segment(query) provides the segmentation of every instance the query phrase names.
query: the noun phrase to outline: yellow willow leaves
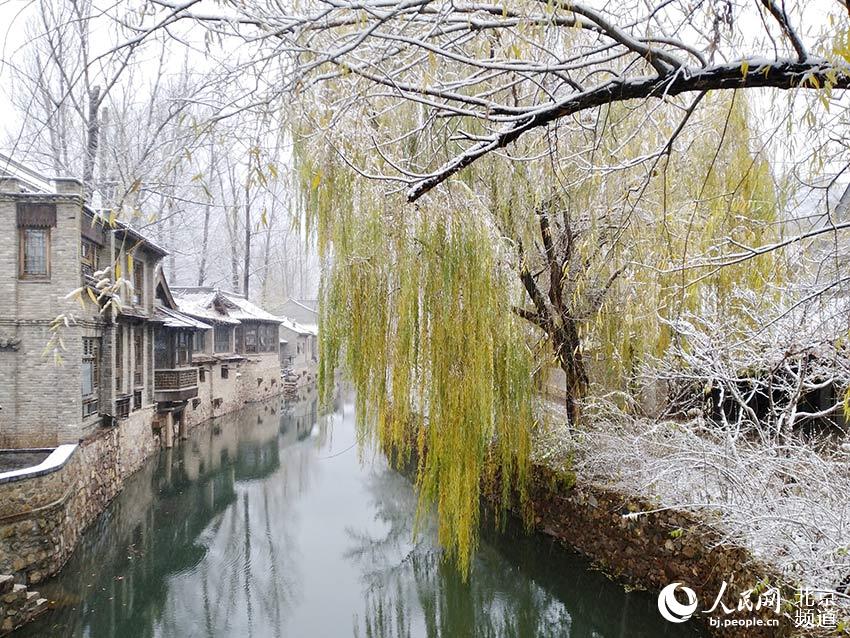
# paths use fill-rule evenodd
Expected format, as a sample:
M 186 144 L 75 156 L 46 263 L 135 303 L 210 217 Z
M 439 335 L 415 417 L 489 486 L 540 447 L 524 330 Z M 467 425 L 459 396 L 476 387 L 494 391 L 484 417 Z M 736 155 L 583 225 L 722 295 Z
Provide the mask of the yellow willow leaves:
M 511 310 L 511 284 L 496 266 L 497 243 L 488 228 L 472 219 L 409 207 L 401 215 L 385 208 L 382 198 L 364 198 L 354 184 L 347 195 L 333 201 L 316 191 L 305 196 L 324 246 L 333 248 L 324 263 L 320 318 L 320 383 L 323 398 L 329 396 L 337 365 L 341 363 L 357 391 L 356 404 L 360 439 L 390 452 L 391 460 L 399 466 L 415 459 L 419 504 L 417 520 L 436 512 L 440 545 L 465 575 L 477 545 L 482 482 L 500 480 L 504 505 L 515 488 L 523 499 L 532 427 L 533 361 L 522 326 Z M 326 164 L 321 187 L 340 178 L 337 170 Z M 303 180 L 311 184 L 316 169 L 304 166 Z
M 542 272 L 538 212 L 543 204 L 554 214 L 571 218 L 574 258 L 565 265 L 563 299 L 568 300 L 588 358 L 596 362 L 590 371 L 592 390 L 603 396 L 638 393 L 638 370 L 654 357 L 664 356 L 674 339 L 670 324 L 685 312 L 736 324 L 742 334 L 751 329 L 754 305 L 767 298 L 783 276 L 782 263 L 772 254 L 721 270 L 676 270 L 679 266 L 745 245 L 756 246 L 772 241 L 778 229 L 777 200 L 768 165 L 753 149 L 745 101 L 708 95 L 670 153 L 646 159 L 648 152 L 663 147 L 680 122 L 681 110 L 626 103 L 598 110 L 599 128 L 562 128 L 557 139 L 527 135 L 510 148 L 524 162 L 485 157 L 412 207 L 385 182 L 366 179 L 349 168 L 351 163 L 370 175 L 386 170 L 380 153 L 374 152 L 374 128 L 363 123 L 379 119 L 382 134 L 399 136 L 398 150 L 423 174 L 443 161 L 454 147 L 434 138 L 400 135 L 420 125 L 421 108 L 374 101 L 335 124 L 338 132 L 316 129 L 328 115 L 317 104 L 293 136 L 300 202 L 310 231 L 315 230 L 323 260 L 320 321 L 320 380 L 325 397 L 341 364 L 357 389 L 357 408 L 363 440 L 392 451 L 397 464 L 415 458 L 421 515 L 435 507 L 441 544 L 465 572 L 476 545 L 481 482 L 501 477 L 504 505 L 509 489 L 522 486 L 527 471 L 534 363 L 545 367 L 553 359 L 550 348 L 529 349 L 540 336 L 514 317 L 510 307 L 531 305 L 518 291 L 517 271 Z M 601 302 L 596 298 L 607 280 L 622 268 L 622 272 Z M 468 121 L 468 131 L 479 132 L 482 124 Z

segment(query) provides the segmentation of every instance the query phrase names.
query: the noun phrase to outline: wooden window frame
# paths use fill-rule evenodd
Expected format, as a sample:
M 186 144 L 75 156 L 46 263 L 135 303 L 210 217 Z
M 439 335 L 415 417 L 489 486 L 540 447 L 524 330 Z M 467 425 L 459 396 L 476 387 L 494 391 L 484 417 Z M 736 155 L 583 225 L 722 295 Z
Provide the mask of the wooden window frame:
M 144 332 L 142 328 L 136 326 L 133 331 L 133 338 L 132 342 L 133 352 L 133 386 L 134 390 L 144 387 L 144 371 L 145 345 Z
M 80 247 L 80 258 L 81 266 L 87 266 L 91 269 L 92 274 L 98 270 L 98 252 L 99 246 L 93 241 L 85 237 L 81 236 Z M 91 257 L 86 257 L 87 249 L 89 249 L 91 253 Z
M 194 332 L 192 339 L 192 349 L 193 353 L 203 353 L 206 349 L 206 330 L 199 330 Z
M 233 328 L 230 326 L 222 325 L 218 325 L 214 327 L 213 350 L 214 353 L 227 353 L 232 352 L 233 342 Z M 228 332 L 228 341 L 226 349 L 219 349 L 219 340 L 218 338 L 219 330 Z
M 50 227 L 42 226 L 19 226 L 18 231 L 19 248 L 18 255 L 18 275 L 20 280 L 31 281 L 49 281 L 51 277 L 51 261 L 52 235 Z M 45 233 L 45 273 L 34 274 L 25 272 L 26 236 L 27 231 L 33 230 L 42 231 Z
M 101 341 L 100 337 L 83 337 L 82 364 L 91 363 L 91 393 L 87 394 L 82 393 L 82 388 L 81 386 L 82 408 L 82 417 L 86 418 L 97 415 L 99 410 L 100 386 L 101 360 Z
M 115 343 L 114 347 L 115 355 L 115 368 L 114 372 L 115 378 L 115 388 L 116 392 L 122 392 L 124 387 L 123 379 L 124 361 L 124 346 L 123 339 L 125 330 L 123 326 L 117 325 L 115 331 Z
M 145 306 L 145 265 L 143 261 L 133 258 L 133 272 L 129 273 L 132 278 L 133 287 L 132 300 L 132 306 Z
M 259 335 L 260 326 L 257 324 L 249 324 L 245 326 L 244 333 L 244 349 L 245 353 L 258 353 L 260 350 Z M 253 343 L 249 343 L 251 338 L 253 338 Z

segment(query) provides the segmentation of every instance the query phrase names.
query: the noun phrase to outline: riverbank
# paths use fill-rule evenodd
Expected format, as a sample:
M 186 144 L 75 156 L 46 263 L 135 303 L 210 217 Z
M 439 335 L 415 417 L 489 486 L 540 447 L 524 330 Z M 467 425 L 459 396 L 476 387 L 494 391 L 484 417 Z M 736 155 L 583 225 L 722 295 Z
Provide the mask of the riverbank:
M 20 468 L 16 474 L 0 481 L 0 573 L 11 577 L 14 587 L 0 598 L 0 604 L 21 604 L 5 611 L 7 618 L 0 619 L 0 636 L 27 622 L 44 609 L 44 605 L 28 604 L 41 599 L 37 594 L 26 589 L 58 573 L 74 552 L 83 533 L 100 515 L 123 489 L 125 484 L 156 451 L 173 446 L 188 437 L 189 431 L 219 416 L 229 414 L 252 402 L 278 396 L 284 391 L 282 383 L 252 383 L 253 377 L 238 385 L 247 388 L 239 395 L 242 401 L 222 402 L 214 412 L 205 408 L 212 401 L 199 401 L 194 411 L 181 420 L 179 430 L 164 436 L 166 428 L 177 428 L 175 423 L 160 424 L 153 419 L 153 409 L 144 408 L 117 422 L 115 426 L 99 429 L 76 444 L 61 446 L 47 458 L 62 456 L 58 460 L 30 468 Z
M 86 534 L 63 572 L 43 585 L 43 593 L 56 603 L 47 615 L 15 635 L 36 638 L 48 635 L 66 638 L 182 638 L 200 632 L 211 638 L 239 636 L 346 636 L 463 638 L 628 636 L 632 638 L 697 638 L 693 628 L 666 623 L 656 613 L 654 595 L 625 591 L 578 556 L 544 537 L 527 535 L 512 525 L 502 534 L 491 526 L 484 530 L 468 582 L 442 559 L 434 520 L 422 520 L 416 537 L 413 533 L 417 499 L 409 480 L 389 468 L 383 458 L 369 449 L 358 455 L 353 403 L 342 397 L 327 418 L 318 414 L 313 400 L 291 404 L 255 404 L 192 432 L 189 444 L 161 452 L 148 461 Z
M 538 433 L 529 495 L 534 528 L 583 553 L 618 581 L 656 593 L 676 581 L 694 590 L 700 607 L 691 622 L 701 622 L 713 636 L 847 636 L 849 608 L 841 596 L 822 595 L 819 590 L 840 590 L 847 559 L 841 549 L 850 539 L 846 534 L 847 492 L 840 489 L 850 467 L 835 456 L 814 458 L 803 446 L 785 451 L 781 464 L 758 455 L 764 451 L 746 441 L 717 441 L 689 424 L 657 422 L 614 422 L 596 430 L 571 431 L 554 417 L 549 427 Z M 756 610 L 761 593 L 776 587 L 782 604 L 779 611 Z M 779 622 L 779 626 L 722 627 L 724 622 L 757 617 Z M 822 497 L 816 504 L 794 511 L 808 489 Z M 812 592 L 810 603 L 800 605 L 800 595 Z

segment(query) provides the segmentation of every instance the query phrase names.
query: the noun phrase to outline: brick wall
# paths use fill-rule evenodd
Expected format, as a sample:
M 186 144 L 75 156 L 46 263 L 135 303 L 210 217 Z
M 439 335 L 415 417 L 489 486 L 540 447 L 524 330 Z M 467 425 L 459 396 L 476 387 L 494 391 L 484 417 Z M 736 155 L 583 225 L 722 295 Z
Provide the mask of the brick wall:
M 88 302 L 82 307 L 77 300 L 65 297 L 80 286 L 79 247 L 82 204 L 79 198 L 72 195 L 17 196 L 0 192 L 0 298 L 5 299 L 0 314 L 0 340 L 14 338 L 21 340 L 16 349 L 0 347 L 0 447 L 21 447 L 50 446 L 79 439 L 87 429 L 81 420 L 80 367 L 83 334 L 87 331 L 98 330 L 102 323 L 94 305 Z M 48 202 L 57 204 L 57 225 L 50 231 L 50 278 L 46 281 L 26 281 L 18 278 L 19 234 L 16 221 L 16 203 L 23 197 L 30 202 Z M 70 325 L 61 328 L 62 346 L 60 364 L 44 349 L 50 342 L 50 321 L 61 315 L 68 317 Z

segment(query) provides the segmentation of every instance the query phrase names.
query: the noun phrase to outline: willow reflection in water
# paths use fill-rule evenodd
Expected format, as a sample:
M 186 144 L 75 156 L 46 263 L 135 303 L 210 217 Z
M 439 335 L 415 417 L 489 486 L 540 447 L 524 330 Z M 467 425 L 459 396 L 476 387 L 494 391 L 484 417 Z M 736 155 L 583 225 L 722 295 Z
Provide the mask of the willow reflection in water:
M 363 638 L 589 636 L 687 636 L 686 630 L 662 622 L 649 595 L 628 594 L 577 559 L 537 537 L 486 532 L 468 585 L 439 560 L 432 528 L 426 524 L 415 542 L 411 532 L 416 500 L 409 481 L 388 469 L 381 458 L 357 459 L 352 404 L 339 405 L 326 420 L 318 417 L 314 398 L 297 404 L 266 403 L 252 406 L 197 431 L 183 446 L 159 455 L 129 481 L 123 493 L 91 529 L 61 575 L 41 589 L 59 604 L 43 619 L 20 635 L 90 637 L 310 637 L 359 636 Z

